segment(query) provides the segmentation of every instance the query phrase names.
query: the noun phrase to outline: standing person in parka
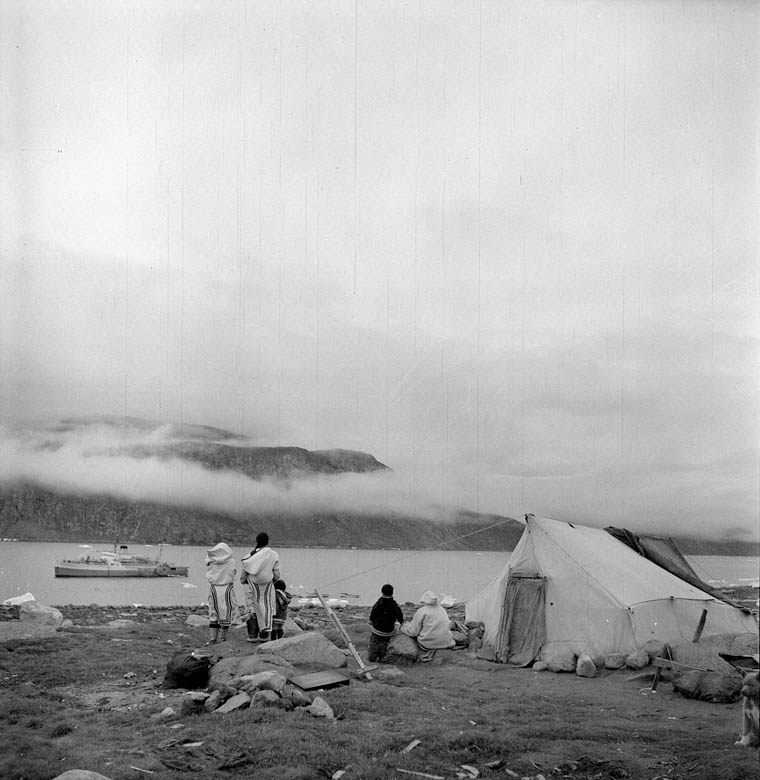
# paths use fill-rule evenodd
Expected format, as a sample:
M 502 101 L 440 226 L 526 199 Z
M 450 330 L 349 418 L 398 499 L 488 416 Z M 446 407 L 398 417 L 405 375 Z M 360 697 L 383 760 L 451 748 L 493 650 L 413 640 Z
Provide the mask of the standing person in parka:
M 247 622 L 248 636 L 247 641 L 252 642 L 269 641 L 276 607 L 274 580 L 280 579 L 279 556 L 269 545 L 269 537 L 265 531 L 256 535 L 256 546 L 249 555 L 242 559 L 241 583 L 245 586 L 246 605 L 249 615 Z
M 207 551 L 206 560 L 206 576 L 209 586 L 208 608 L 209 612 L 209 644 L 214 644 L 218 641 L 225 641 L 227 637 L 227 632 L 232 621 L 237 619 L 238 611 L 234 588 L 234 582 L 236 571 L 235 561 L 231 550 L 227 544 L 222 542 Z

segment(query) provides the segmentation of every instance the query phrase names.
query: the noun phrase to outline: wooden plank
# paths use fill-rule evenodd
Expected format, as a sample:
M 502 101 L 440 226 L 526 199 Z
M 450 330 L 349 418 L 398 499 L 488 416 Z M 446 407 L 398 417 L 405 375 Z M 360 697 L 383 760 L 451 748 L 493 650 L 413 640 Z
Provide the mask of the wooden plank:
M 343 685 L 349 685 L 351 680 L 339 672 L 331 671 L 322 671 L 291 677 L 288 680 L 304 690 L 326 689 Z
M 346 643 L 349 650 L 357 662 L 361 673 L 368 681 L 373 679 L 368 668 L 359 654 L 346 630 L 335 613 L 322 596 L 319 591 L 315 588 L 315 593 Z
M 656 669 L 654 678 L 652 684 L 651 690 L 656 691 L 663 670 L 668 671 L 680 670 L 685 671 L 712 671 L 676 662 L 670 659 L 656 657 L 652 659 L 651 663 Z
M 711 670 L 693 666 L 677 662 L 670 659 L 666 659 L 658 657 L 652 659 L 652 665 L 659 668 L 671 671 L 677 669 L 688 671 L 694 670 L 699 671 L 711 671 Z

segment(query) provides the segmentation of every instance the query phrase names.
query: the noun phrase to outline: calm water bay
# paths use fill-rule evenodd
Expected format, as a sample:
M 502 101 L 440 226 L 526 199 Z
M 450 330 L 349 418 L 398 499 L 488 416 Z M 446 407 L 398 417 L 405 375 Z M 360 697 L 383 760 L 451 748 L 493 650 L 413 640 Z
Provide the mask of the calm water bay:
M 506 563 L 509 553 L 485 551 L 481 552 L 278 548 L 283 576 L 291 592 L 297 595 L 317 588 L 325 595 L 339 597 L 346 593 L 350 604 L 369 605 L 375 601 L 384 582 L 394 584 L 397 600 L 416 602 L 424 590 L 429 589 L 465 602 L 482 590 Z M 108 545 L 92 545 L 91 549 L 75 543 L 0 542 L 0 600 L 30 592 L 41 603 L 52 605 L 78 604 L 125 605 L 139 604 L 159 606 L 180 605 L 191 606 L 206 602 L 205 547 L 164 545 L 161 551 L 161 559 L 190 567 L 188 578 L 54 578 L 55 560 L 75 559 L 88 550 L 111 549 Z M 688 559 L 704 580 L 720 586 L 758 584 L 758 559 L 753 557 L 694 556 Z M 159 546 L 129 545 L 130 553 L 158 556 Z M 234 547 L 236 560 L 249 552 L 248 548 Z M 237 594 L 242 603 L 242 592 L 240 588 Z

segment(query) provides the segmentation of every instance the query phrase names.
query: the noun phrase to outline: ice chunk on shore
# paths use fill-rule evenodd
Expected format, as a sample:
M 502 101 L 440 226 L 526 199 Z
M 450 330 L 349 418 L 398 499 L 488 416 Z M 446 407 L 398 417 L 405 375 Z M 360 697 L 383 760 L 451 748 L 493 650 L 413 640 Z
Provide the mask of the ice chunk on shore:
M 3 601 L 3 605 L 19 605 L 31 602 L 35 602 L 36 600 L 32 593 L 28 592 L 19 596 L 9 598 Z

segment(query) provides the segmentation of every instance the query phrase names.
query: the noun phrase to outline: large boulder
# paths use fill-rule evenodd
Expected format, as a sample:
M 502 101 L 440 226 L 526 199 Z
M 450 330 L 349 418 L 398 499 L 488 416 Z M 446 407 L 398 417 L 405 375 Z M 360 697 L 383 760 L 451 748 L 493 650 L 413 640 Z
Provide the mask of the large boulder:
M 626 653 L 611 653 L 606 656 L 604 665 L 606 669 L 613 670 L 621 669 L 626 665 L 627 655 Z
M 232 679 L 274 670 L 287 678 L 296 674 L 294 666 L 276 655 L 270 654 L 261 656 L 257 653 L 252 655 L 242 656 L 229 656 L 221 659 L 210 669 L 209 684 L 210 688 L 224 691 Z
M 339 668 L 347 665 L 347 660 L 343 651 L 321 634 L 314 631 L 302 633 L 292 637 L 287 637 L 277 641 L 260 645 L 258 649 L 258 655 L 262 658 L 276 655 L 293 665 L 316 664 L 330 668 Z
M 420 654 L 419 648 L 415 640 L 405 634 L 398 633 L 393 636 L 389 642 L 386 654 L 383 660 L 387 663 L 405 666 L 415 663 Z
M 93 771 L 81 769 L 71 769 L 73 770 L 68 770 L 57 776 L 52 780 L 111 780 L 108 777 Z
M 326 700 L 319 696 L 316 696 L 310 705 L 309 705 L 303 709 L 314 717 L 321 717 L 329 719 L 334 719 L 334 713 L 331 707 Z
M 577 659 L 576 655 L 571 649 L 560 647 L 551 647 L 542 649 L 540 660 L 546 662 L 548 670 L 554 672 L 574 672 L 577 664 Z
M 40 604 L 34 601 L 25 601 L 20 604 L 20 614 L 19 616 L 21 621 L 34 621 L 44 625 L 50 625 L 56 627 L 60 627 L 63 622 L 63 615 L 58 609 Z
M 650 659 L 648 652 L 644 648 L 640 648 L 628 654 L 625 664 L 627 668 L 637 671 L 642 669 L 649 665 Z
M 263 671 L 256 674 L 233 678 L 229 683 L 230 686 L 248 693 L 252 695 L 259 690 L 268 690 L 280 694 L 287 681 L 283 675 L 274 671 Z
M 722 652 L 734 655 L 751 655 L 758 652 L 758 633 L 734 633 L 704 637 L 697 643 L 686 641 L 671 645 L 671 654 L 673 659 L 679 663 L 702 670 L 715 671 L 728 674 L 733 670 L 732 666 L 718 654 Z
M 729 703 L 737 701 L 740 697 L 742 679 L 738 672 L 726 673 L 711 671 L 690 670 L 678 675 L 673 681 L 674 690 L 687 698 L 696 699 L 719 703 Z
M 596 676 L 597 672 L 597 668 L 592 659 L 588 653 L 582 653 L 578 659 L 576 667 L 576 674 L 581 677 L 592 678 Z

